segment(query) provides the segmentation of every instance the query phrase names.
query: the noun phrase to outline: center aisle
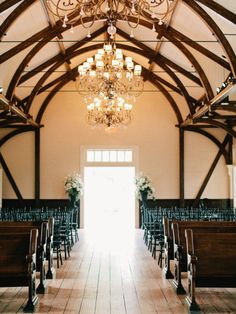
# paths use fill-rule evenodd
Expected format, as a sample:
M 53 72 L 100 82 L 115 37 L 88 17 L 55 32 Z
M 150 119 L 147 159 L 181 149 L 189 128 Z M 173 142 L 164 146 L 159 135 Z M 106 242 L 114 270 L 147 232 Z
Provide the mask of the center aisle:
M 121 314 L 126 313 L 130 314 L 173 313 L 187 313 L 186 307 L 183 304 L 183 297 L 179 298 L 173 290 L 169 282 L 163 278 L 156 261 L 153 260 L 144 244 L 142 239 L 143 231 L 137 230 L 128 234 L 120 230 L 120 236 L 110 230 L 106 230 L 102 233 L 90 233 L 80 229 L 80 242 L 75 245 L 71 253 L 71 256 L 57 272 L 57 279 L 53 280 L 49 285 L 48 293 L 40 299 L 38 310 L 36 313 L 73 313 L 90 314 L 94 313 L 99 314 Z M 116 236 L 111 237 L 111 234 L 116 234 Z

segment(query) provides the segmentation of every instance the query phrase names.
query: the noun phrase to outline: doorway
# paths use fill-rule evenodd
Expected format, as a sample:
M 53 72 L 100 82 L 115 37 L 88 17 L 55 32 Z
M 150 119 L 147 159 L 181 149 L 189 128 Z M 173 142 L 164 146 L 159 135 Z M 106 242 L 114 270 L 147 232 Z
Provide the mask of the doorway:
M 106 232 L 113 233 L 128 232 L 135 228 L 135 191 L 134 187 L 135 167 L 127 166 L 123 167 L 103 166 L 95 167 L 84 167 L 84 227 L 89 231 L 96 231 L 96 234 Z

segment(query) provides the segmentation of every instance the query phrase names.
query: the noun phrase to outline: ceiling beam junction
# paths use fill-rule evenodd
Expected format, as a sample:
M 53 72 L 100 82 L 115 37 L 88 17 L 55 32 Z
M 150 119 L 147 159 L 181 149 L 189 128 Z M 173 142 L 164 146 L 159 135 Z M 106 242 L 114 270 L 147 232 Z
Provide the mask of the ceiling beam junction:
M 38 128 L 39 127 L 40 127 L 38 123 L 35 122 L 29 114 L 26 114 L 19 109 L 15 104 L 11 104 L 1 93 L 0 98 L 0 109 L 6 111 L 10 112 L 14 114 L 18 117 L 19 117 L 24 120 L 24 123 L 26 123 Z
M 202 117 L 206 114 L 210 112 L 211 112 L 212 109 L 214 109 L 213 105 L 217 105 L 236 90 L 236 79 L 233 79 L 223 90 L 207 103 L 202 106 L 196 113 L 191 116 L 188 117 L 181 125 L 181 127 L 185 127 L 192 124 L 196 123 L 196 119 L 198 119 Z

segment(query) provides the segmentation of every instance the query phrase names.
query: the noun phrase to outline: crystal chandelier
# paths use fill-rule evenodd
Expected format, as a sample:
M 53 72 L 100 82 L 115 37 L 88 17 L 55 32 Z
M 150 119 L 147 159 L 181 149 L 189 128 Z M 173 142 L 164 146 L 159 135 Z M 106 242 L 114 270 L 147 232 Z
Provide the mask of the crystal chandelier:
M 162 25 L 169 14 L 173 9 L 178 0 L 133 0 L 129 1 L 125 0 L 46 0 L 46 5 L 49 11 L 58 19 L 62 21 L 63 28 L 69 25 L 72 27 L 80 22 L 84 28 L 88 29 L 88 33 L 87 36 L 90 37 L 90 29 L 96 20 L 106 20 L 108 25 L 108 32 L 112 39 L 116 31 L 115 23 L 119 20 L 123 20 L 127 22 L 131 29 L 131 33 L 130 36 L 133 37 L 133 31 L 138 25 L 141 17 L 153 23 L 153 29 L 155 32 L 155 23 Z M 135 18 L 131 24 L 129 18 Z
M 87 58 L 87 61 L 82 64 L 78 67 L 79 78 L 76 82 L 76 86 L 79 93 L 84 97 L 84 101 L 87 106 L 88 114 L 88 123 L 91 125 L 104 125 L 109 128 L 128 123 L 131 121 L 131 114 L 132 104 L 136 101 L 136 97 L 142 93 L 143 89 L 143 80 L 141 74 L 143 68 L 139 65 L 134 63 L 131 57 L 124 57 L 121 49 L 117 49 L 114 43 L 104 44 L 103 48 L 98 50 L 94 57 Z

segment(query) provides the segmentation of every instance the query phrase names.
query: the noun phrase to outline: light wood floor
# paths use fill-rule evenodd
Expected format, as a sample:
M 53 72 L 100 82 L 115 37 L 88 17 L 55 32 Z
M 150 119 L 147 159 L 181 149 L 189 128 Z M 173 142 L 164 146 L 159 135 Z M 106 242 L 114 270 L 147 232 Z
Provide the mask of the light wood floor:
M 133 314 L 172 313 L 180 314 L 188 312 L 184 300 L 184 296 L 177 296 L 173 290 L 170 281 L 164 279 L 156 261 L 152 259 L 143 242 L 141 230 L 136 230 L 127 240 L 125 235 L 120 231 L 121 237 L 110 238 L 108 230 L 102 237 L 89 238 L 85 231 L 79 230 L 80 241 L 73 248 L 70 257 L 57 272 L 56 279 L 48 280 L 48 293 L 39 296 L 39 303 L 36 313 L 51 313 L 110 314 Z M 197 289 L 197 299 L 202 309 L 202 313 L 236 313 L 236 289 Z M 27 297 L 27 288 L 0 288 L 0 313 L 21 313 Z

